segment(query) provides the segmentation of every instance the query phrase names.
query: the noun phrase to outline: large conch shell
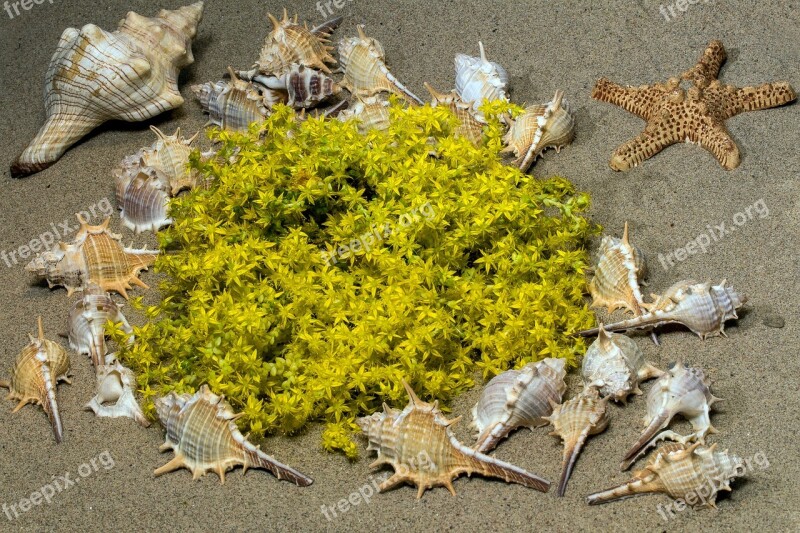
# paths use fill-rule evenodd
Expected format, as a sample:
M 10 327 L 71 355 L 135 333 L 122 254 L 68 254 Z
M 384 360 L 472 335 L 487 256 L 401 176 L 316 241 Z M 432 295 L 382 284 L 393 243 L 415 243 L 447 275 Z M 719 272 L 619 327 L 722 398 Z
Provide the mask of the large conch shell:
M 421 99 L 412 93 L 392 75 L 385 63 L 384 51 L 382 45 L 375 39 L 366 36 L 363 24 L 357 27 L 359 36 L 344 39 L 340 42 L 338 50 L 344 77 L 340 85 L 355 95 L 369 97 L 381 92 L 392 92 L 407 100 L 419 104 L 423 103 Z
M 0 381 L 0 387 L 9 389 L 8 399 L 20 401 L 12 412 L 16 412 L 29 403 L 38 404 L 42 406 L 50 421 L 57 443 L 61 443 L 63 438 L 63 428 L 56 399 L 56 386 L 59 381 L 70 383 L 67 375 L 69 371 L 70 361 L 66 352 L 58 343 L 45 339 L 41 316 L 38 320 L 38 339 L 29 334 L 30 342 L 17 357 L 10 381 Z
M 344 121 L 354 118 L 358 121 L 358 129 L 360 133 L 364 134 L 371 130 L 386 131 L 390 125 L 390 119 L 389 102 L 376 95 L 377 96 L 363 98 L 358 96 L 355 97 L 356 101 L 352 106 L 339 113 L 337 117 L 339 120 Z
M 455 132 L 456 137 L 463 137 L 467 139 L 476 146 L 482 142 L 484 124 L 479 121 L 473 116 L 472 107 L 463 101 L 456 91 L 454 90 L 447 94 L 439 92 L 425 81 L 424 85 L 432 97 L 431 107 L 436 107 L 441 106 L 449 108 L 452 113 L 456 116 L 460 123 Z
M 109 217 L 101 225 L 93 226 L 77 214 L 81 226 L 74 240 L 69 244 L 61 242 L 56 250 L 42 252 L 25 267 L 27 271 L 47 280 L 49 287 L 64 285 L 70 297 L 75 291 L 86 289 L 91 282 L 108 291 L 115 291 L 127 299 L 127 291 L 133 284 L 145 288 L 149 287 L 137 277 L 139 272 L 148 268 L 157 258 L 158 251 L 141 250 L 125 248 L 120 244 L 121 236 L 108 231 Z
M 719 400 L 710 392 L 710 381 L 701 369 L 678 363 L 673 363 L 665 374 L 660 377 L 653 385 L 647 396 L 647 414 L 642 421 L 646 427 L 641 436 L 625 455 L 621 467 L 624 471 L 649 448 L 661 440 L 669 439 L 682 443 L 697 440 L 703 443 L 706 435 L 718 432 L 710 423 L 710 413 L 712 405 Z M 691 422 L 694 433 L 687 436 L 682 436 L 672 431 L 658 432 L 667 427 L 671 420 L 677 414 L 681 414 Z
M 549 489 L 549 482 L 520 468 L 473 450 L 457 441 L 449 428 L 461 418 L 447 420 L 438 408 L 438 403 L 431 404 L 421 401 L 407 383 L 402 382 L 411 400 L 402 412 L 384 405 L 384 412 L 357 419 L 357 423 L 369 440 L 368 450 L 378 452 L 377 460 L 369 466 L 373 468 L 386 464 L 391 465 L 396 472 L 378 487 L 381 492 L 406 482 L 418 486 L 417 498 L 421 498 L 427 489 L 443 485 L 455 496 L 452 480 L 463 474 L 469 475 L 476 473 L 485 476 L 499 478 L 511 483 L 516 483 L 545 492 Z
M 632 479 L 616 487 L 588 496 L 587 501 L 590 505 L 602 504 L 639 495 L 651 493 L 664 493 L 675 499 L 680 499 L 694 508 L 716 508 L 716 498 L 719 491 L 730 491 L 730 481 L 734 478 L 744 475 L 745 471 L 741 459 L 717 448 L 717 443 L 707 448 L 698 442 L 689 446 L 678 443 L 670 443 L 659 448 L 650 461 L 643 469 L 635 472 Z
M 107 32 L 90 23 L 81 29 L 69 28 L 63 32 L 45 77 L 45 101 L 47 120 L 36 136 L 11 167 L 11 176 L 20 177 L 41 171 L 56 162 L 65 151 L 92 130 L 109 120 L 143 121 L 180 106 L 183 102 L 177 83 L 180 69 L 192 63 L 191 43 L 203 11 L 203 2 L 198 2 L 174 11 L 162 10 L 155 18 L 146 18 L 130 11 L 115 32 Z
M 161 451 L 173 450 L 176 457 L 154 472 L 156 476 L 182 468 L 187 468 L 193 473 L 193 479 L 198 479 L 210 471 L 216 472 L 224 484 L 226 471 L 242 464 L 245 472 L 249 468 L 262 468 L 268 470 L 279 479 L 286 479 L 300 486 L 312 485 L 313 480 L 301 473 L 277 461 L 246 440 L 238 430 L 234 421 L 237 417 L 223 397 L 211 393 L 205 384 L 196 394 L 176 394 L 172 392 L 166 396 L 155 400 L 157 414 L 166 431 L 166 441 L 161 447 Z
M 508 100 L 506 93 L 508 82 L 508 75 L 505 69 L 497 63 L 488 61 L 482 42 L 479 41 L 480 57 L 473 57 L 463 54 L 457 54 L 455 58 L 456 84 L 456 91 L 464 101 L 472 106 L 472 110 L 476 118 L 480 121 L 485 121 L 480 108 L 484 101 Z
M 702 339 L 714 336 L 725 336 L 724 325 L 726 321 L 739 318 L 736 311 L 747 302 L 747 297 L 737 292 L 723 280 L 718 286 L 710 283 L 701 283 L 691 280 L 676 282 L 661 296 L 652 296 L 657 300 L 652 304 L 645 304 L 648 310 L 644 315 L 604 326 L 607 331 L 622 331 L 652 327 L 673 323 L 683 324 Z M 578 332 L 584 336 L 598 335 L 598 327 Z
M 535 428 L 548 424 L 547 416 L 551 414 L 553 403 L 560 403 L 566 389 L 565 378 L 565 363 L 563 359 L 548 358 L 536 363 L 531 363 L 519 370 L 506 371 L 494 377 L 486 386 L 479 400 L 472 409 L 473 421 L 471 426 L 478 430 L 477 443 L 473 446 L 475 450 L 485 453 L 491 450 L 514 429 L 521 427 Z
M 134 395 L 135 378 L 133 372 L 118 361 L 113 354 L 108 354 L 101 365 L 96 368 L 96 394 L 85 408 L 94 412 L 96 416 L 113 418 L 124 417 L 131 418 L 144 427 L 149 427 L 150 423 L 142 411 Z
M 338 26 L 342 19 L 338 17 L 327 21 L 321 25 L 310 30 L 306 25 L 299 25 L 297 14 L 293 19 L 289 18 L 285 8 L 281 21 L 269 13 L 268 16 L 273 25 L 273 29 L 267 36 L 254 69 L 262 73 L 270 75 L 283 75 L 293 64 L 297 64 L 330 73 L 330 69 L 325 63 L 336 64 L 336 59 L 328 53 L 333 49 L 328 46 L 328 37 Z
M 555 427 L 551 435 L 560 437 L 564 442 L 562 472 L 557 492 L 557 496 L 563 496 L 565 492 L 567 483 L 578 456 L 585 442 L 589 436 L 598 434 L 605 430 L 608 424 L 607 404 L 609 399 L 601 399 L 596 388 L 592 387 L 587 387 L 577 396 L 559 405 L 553 404 L 553 413 L 546 419 Z
M 70 348 L 81 354 L 89 355 L 95 368 L 102 366 L 108 352 L 106 346 L 105 327 L 108 322 L 117 323 L 129 335 L 134 331 L 121 311 L 122 305 L 115 302 L 107 292 L 97 285 L 89 284 L 82 294 L 81 298 L 75 302 L 70 312 L 68 323 L 69 323 L 68 337 Z
M 574 139 L 574 117 L 567 103 L 563 98 L 563 92 L 557 90 L 552 100 L 546 104 L 529 106 L 521 115 L 511 122 L 509 130 L 503 140 L 506 147 L 502 152 L 513 152 L 515 157 L 514 164 L 519 167 L 525 173 L 546 148 L 555 148 L 557 153 Z
M 662 376 L 664 372 L 645 361 L 643 353 L 634 340 L 622 334 L 608 333 L 600 323 L 598 337 L 588 348 L 582 363 L 582 375 L 586 386 L 596 386 L 602 396 L 608 396 L 613 400 L 625 403 L 630 394 L 642 394 L 638 384 L 648 379 Z

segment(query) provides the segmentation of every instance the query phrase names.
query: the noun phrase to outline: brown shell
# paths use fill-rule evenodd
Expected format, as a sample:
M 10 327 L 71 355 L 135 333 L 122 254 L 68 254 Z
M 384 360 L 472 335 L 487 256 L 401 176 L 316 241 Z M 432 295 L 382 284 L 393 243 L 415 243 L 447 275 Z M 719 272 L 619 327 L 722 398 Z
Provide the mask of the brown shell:
M 286 479 L 300 486 L 312 485 L 313 480 L 301 473 L 277 461 L 246 440 L 238 430 L 234 421 L 237 417 L 223 397 L 212 394 L 205 384 L 194 395 L 170 393 L 154 402 L 160 420 L 166 431 L 166 441 L 161 447 L 161 451 L 173 450 L 176 456 L 165 465 L 154 471 L 156 476 L 182 468 L 188 468 L 196 480 L 210 471 L 217 473 L 223 484 L 225 480 L 225 472 L 239 465 L 243 465 L 245 473 L 248 468 L 262 468 L 268 470 L 279 479 Z
M 111 218 L 106 219 L 101 225 L 93 226 L 77 214 L 81 226 L 72 243 L 59 243 L 58 249 L 41 253 L 26 266 L 27 271 L 47 280 L 49 287 L 64 285 L 70 297 L 76 290 L 83 290 L 92 282 L 104 290 L 117 292 L 127 299 L 127 291 L 133 284 L 147 289 L 149 287 L 138 278 L 138 274 L 153 264 L 159 252 L 124 248 L 120 243 L 122 237 L 107 230 Z
M 9 389 L 8 399 L 14 400 L 19 402 L 12 412 L 16 412 L 29 403 L 41 405 L 50 420 L 57 444 L 61 442 L 63 437 L 63 428 L 56 400 L 56 386 L 59 381 L 70 382 L 67 375 L 69 371 L 70 361 L 66 352 L 58 343 L 45 339 L 43 329 L 41 316 L 38 320 L 38 338 L 30 337 L 30 342 L 17 357 L 10 381 L 0 381 L 0 387 Z
M 463 137 L 467 139 L 473 144 L 477 146 L 481 144 L 483 137 L 483 123 L 473 116 L 471 105 L 463 101 L 456 91 L 454 90 L 446 94 L 439 92 L 426 82 L 423 84 L 432 97 L 431 107 L 443 106 L 449 108 L 452 113 L 457 117 L 460 123 L 455 132 L 457 137 Z
M 331 73 L 326 63 L 335 64 L 337 60 L 329 53 L 332 49 L 328 44 L 328 34 L 338 24 L 333 21 L 326 22 L 319 29 L 309 30 L 306 25 L 299 25 L 297 14 L 293 19 L 289 19 L 286 9 L 284 9 L 283 18 L 279 20 L 271 14 L 267 14 L 274 28 L 266 38 L 255 67 L 263 74 L 280 75 L 287 71 L 293 64 L 299 64 L 303 66 L 318 69 L 326 73 Z
M 357 423 L 369 440 L 368 450 L 378 451 L 378 459 L 370 466 L 374 468 L 384 464 L 392 465 L 396 472 L 379 486 L 381 492 L 406 482 L 418 486 L 417 498 L 421 498 L 425 490 L 438 486 L 444 486 L 455 496 L 452 480 L 463 474 L 476 474 L 503 479 L 507 482 L 516 483 L 545 492 L 549 489 L 549 482 L 516 466 L 498 460 L 471 449 L 456 440 L 449 427 L 460 419 L 447 420 L 439 409 L 437 403 L 431 404 L 421 401 L 407 383 L 402 382 L 411 400 L 402 412 L 384 405 L 384 412 L 357 419 Z

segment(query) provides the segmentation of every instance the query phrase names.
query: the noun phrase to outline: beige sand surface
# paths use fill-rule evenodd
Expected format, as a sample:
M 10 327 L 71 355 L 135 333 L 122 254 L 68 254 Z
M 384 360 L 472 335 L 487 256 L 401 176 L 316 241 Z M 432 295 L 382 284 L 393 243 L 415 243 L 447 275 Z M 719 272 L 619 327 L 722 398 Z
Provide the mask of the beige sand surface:
M 628 219 L 633 237 L 650 257 L 650 289 L 659 292 L 680 278 L 727 279 L 751 297 L 748 309 L 726 338 L 704 341 L 680 329 L 663 335 L 660 349 L 637 336 L 647 357 L 661 367 L 678 358 L 705 368 L 714 380 L 714 392 L 725 400 L 712 420 L 721 433 L 712 439 L 743 457 L 767 456 L 769 468 L 756 466 L 716 510 L 682 511 L 667 523 L 656 508 L 671 501 L 666 496 L 650 496 L 593 508 L 583 503 L 586 495 L 627 478 L 616 468 L 626 447 L 635 440 L 646 404 L 641 398 L 613 411 L 609 430 L 589 442 L 575 469 L 565 499 L 482 478 L 456 481 L 457 497 L 439 488 L 418 501 L 410 486 L 374 496 L 327 520 L 321 510 L 371 485 L 368 456 L 353 464 L 319 449 L 321 427 L 313 426 L 299 438 L 270 438 L 262 447 L 317 480 L 311 488 L 298 488 L 260 471 L 232 472 L 223 487 L 213 474 L 193 483 L 188 470 L 155 479 L 151 472 L 170 458 L 157 452 L 163 433 L 157 424 L 145 431 L 129 420 L 100 420 L 81 409 L 93 392 L 93 377 L 88 358 L 73 356 L 74 384 L 58 387 L 66 440 L 56 446 L 43 411 L 30 406 L 11 416 L 11 401 L 0 401 L 0 504 L 13 505 L 60 475 L 86 473 L 83 464 L 108 451 L 116 466 L 95 471 L 64 492 L 11 520 L 0 510 L 0 530 L 244 530 L 454 530 L 783 531 L 800 529 L 800 459 L 797 442 L 800 407 L 798 243 L 800 236 L 799 106 L 740 115 L 727 123 L 744 156 L 740 168 L 726 173 L 706 151 L 691 145 L 674 146 L 627 175 L 612 172 L 606 164 L 612 150 L 644 127 L 637 117 L 588 97 L 599 76 L 634 85 L 665 79 L 691 66 L 710 39 L 722 39 L 730 54 L 721 79 L 738 87 L 786 78 L 800 89 L 798 4 L 777 0 L 686 3 L 669 22 L 659 12 L 659 1 L 560 2 L 351 0 L 339 11 L 347 18 L 335 37 L 353 34 L 359 22 L 384 43 L 393 72 L 418 94 L 425 79 L 441 89 L 453 85 L 452 59 L 456 52 L 476 53 L 479 38 L 512 75 L 513 97 L 517 102 L 544 102 L 561 87 L 578 114 L 576 142 L 559 154 L 549 153 L 532 170 L 537 175 L 563 174 L 594 195 L 593 219 L 618 235 Z M 111 30 L 129 8 L 150 16 L 160 5 L 142 1 L 57 0 L 36 5 L 12 20 L 0 10 L 0 140 L 0 164 L 5 169 L 43 123 L 42 79 L 62 29 L 91 22 Z M 113 197 L 111 169 L 122 157 L 151 142 L 148 124 L 109 124 L 72 149 L 51 169 L 22 180 L 0 177 L 0 250 L 11 251 L 76 213 Z M 219 78 L 227 66 L 249 67 L 267 30 L 266 9 L 277 12 L 283 5 L 275 2 L 209 0 L 195 47 L 196 63 L 182 73 L 184 108 L 150 121 L 165 130 L 197 131 L 205 122 L 186 85 Z M 8 267 L 0 261 L 0 376 L 5 377 L 40 313 L 51 336 L 64 331 L 69 302 L 63 289 L 51 290 L 33 281 L 18 263 Z M 559 475 L 561 444 L 544 430 L 520 432 L 499 447 L 495 454 L 553 480 Z M 737 213 L 762 200 L 770 215 L 746 221 L 708 250 L 665 270 L 657 259 L 724 221 L 730 228 Z M 322 20 L 312 1 L 299 1 L 291 7 L 307 20 Z M 453 403 L 454 413 L 467 415 L 478 394 L 476 390 Z M 154 246 L 153 236 L 135 237 L 125 229 L 125 240 Z M 466 422 L 455 429 L 461 440 L 471 440 Z M 785 328 L 767 327 L 776 315 L 785 319 Z M 573 374 L 570 392 L 579 388 Z

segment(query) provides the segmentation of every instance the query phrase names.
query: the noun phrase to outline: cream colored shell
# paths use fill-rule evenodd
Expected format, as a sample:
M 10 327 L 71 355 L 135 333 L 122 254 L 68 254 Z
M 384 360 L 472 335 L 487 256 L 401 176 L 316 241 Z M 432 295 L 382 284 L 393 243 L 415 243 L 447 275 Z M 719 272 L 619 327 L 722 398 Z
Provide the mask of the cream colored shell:
M 95 368 L 103 365 L 107 352 L 105 333 L 105 327 L 108 322 L 119 324 L 121 329 L 130 335 L 134 331 L 121 311 L 122 305 L 115 302 L 107 292 L 97 285 L 91 284 L 81 293 L 81 298 L 74 303 L 71 309 L 68 322 L 68 339 L 70 348 L 78 353 L 90 356 Z
M 134 394 L 136 381 L 132 371 L 117 361 L 113 353 L 105 357 L 104 363 L 96 368 L 96 394 L 86 406 L 86 410 L 92 410 L 96 416 L 113 418 L 124 417 L 132 418 L 143 427 L 149 427 L 150 423 L 146 418 L 137 401 Z

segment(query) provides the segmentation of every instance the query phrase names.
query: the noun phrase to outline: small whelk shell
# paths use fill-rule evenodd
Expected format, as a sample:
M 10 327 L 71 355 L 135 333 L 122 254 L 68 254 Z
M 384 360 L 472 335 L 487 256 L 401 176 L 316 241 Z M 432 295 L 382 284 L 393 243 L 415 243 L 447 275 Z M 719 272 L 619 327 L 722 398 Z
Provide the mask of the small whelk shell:
M 121 236 L 108 231 L 109 217 L 99 227 L 91 225 L 78 215 L 81 226 L 74 240 L 69 244 L 61 242 L 56 250 L 42 252 L 25 267 L 27 271 L 47 280 L 49 287 L 61 285 L 67 288 L 68 297 L 77 290 L 83 290 L 92 282 L 107 291 L 115 291 L 127 299 L 127 290 L 134 284 L 145 288 L 149 287 L 138 278 L 138 273 L 152 265 L 157 257 L 158 251 L 141 250 L 125 248 L 120 244 Z
M 479 400 L 472 410 L 473 419 L 472 426 L 479 432 L 474 449 L 484 453 L 491 450 L 514 429 L 521 427 L 534 428 L 548 424 L 546 417 L 552 413 L 552 403 L 559 403 L 566 389 L 565 378 L 565 363 L 563 359 L 548 358 L 536 363 L 530 363 L 520 370 L 510 370 L 495 376 L 486 386 Z
M 384 131 L 389 128 L 390 122 L 389 102 L 377 96 L 362 98 L 356 95 L 356 102 L 350 107 L 339 113 L 337 117 L 339 120 L 344 121 L 354 118 L 358 121 L 358 131 L 363 134 L 373 129 L 380 131 Z
M 319 71 L 294 63 L 282 76 L 269 76 L 261 74 L 255 76 L 252 81 L 272 90 L 286 91 L 287 97 L 286 105 L 297 109 L 304 109 L 313 107 L 330 97 L 340 93 L 341 89 L 331 77 Z
M 80 29 L 68 28 L 63 32 L 45 77 L 45 100 L 47 120 L 36 136 L 11 167 L 12 176 L 18 177 L 41 171 L 56 162 L 65 151 L 92 130 L 109 120 L 143 121 L 180 106 L 183 102 L 177 83 L 180 69 L 192 63 L 191 43 L 203 11 L 203 2 L 198 2 L 174 11 L 162 10 L 155 18 L 146 18 L 130 11 L 117 30 L 111 33 L 89 23 Z
M 336 64 L 336 60 L 330 54 L 332 47 L 327 46 L 330 33 L 338 26 L 341 18 L 332 19 L 309 31 L 306 25 L 301 26 L 297 22 L 297 14 L 293 20 L 289 18 L 285 8 L 283 18 L 279 20 L 269 13 L 268 16 L 273 25 L 273 29 L 267 37 L 260 53 L 259 58 L 254 68 L 262 73 L 270 75 L 281 75 L 294 64 L 321 70 L 326 73 L 331 73 L 326 63 Z
M 135 177 L 126 185 L 122 195 L 122 201 L 119 206 L 121 210 L 120 215 L 123 225 L 138 234 L 144 231 L 158 232 L 161 228 L 171 224 L 172 220 L 168 215 L 168 209 L 170 196 L 166 178 L 154 168 L 144 166 Z
M 246 440 L 238 430 L 234 421 L 237 417 L 223 397 L 212 394 L 205 384 L 193 395 L 172 393 L 154 401 L 158 416 L 166 431 L 166 441 L 161 447 L 161 451 L 173 450 L 176 456 L 165 465 L 154 471 L 156 476 L 182 468 L 188 468 L 196 480 L 210 471 L 217 473 L 223 484 L 225 480 L 225 472 L 241 464 L 245 472 L 249 468 L 262 468 L 268 470 L 279 479 L 286 479 L 300 486 L 312 485 L 313 480 L 301 473 L 280 463 Z
M 640 316 L 604 326 L 609 331 L 622 331 L 660 326 L 671 323 L 678 323 L 687 327 L 702 339 L 713 336 L 725 335 L 724 326 L 726 321 L 738 318 L 736 311 L 747 302 L 747 297 L 737 292 L 723 280 L 718 286 L 710 283 L 701 283 L 691 280 L 684 280 L 676 283 L 661 296 L 653 297 L 657 300 L 652 304 L 646 304 L 647 312 Z M 578 333 L 584 336 L 597 335 L 598 327 Z
M 103 365 L 107 352 L 105 334 L 105 327 L 108 322 L 120 324 L 123 331 L 132 335 L 132 328 L 121 311 L 122 305 L 116 303 L 106 291 L 94 284 L 90 284 L 83 292 L 81 299 L 75 302 L 70 312 L 68 338 L 70 348 L 78 353 L 90 356 L 96 369 Z
M 408 100 L 420 104 L 424 103 L 399 82 L 389 71 L 384 61 L 384 55 L 383 48 L 377 40 L 366 36 L 363 25 L 358 25 L 359 37 L 343 39 L 339 45 L 339 54 L 344 76 L 341 85 L 355 95 L 369 97 L 381 92 L 392 92 Z
M 70 364 L 69 358 L 65 350 L 58 343 L 45 339 L 43 329 L 41 316 L 38 320 L 38 339 L 29 334 L 30 342 L 17 357 L 10 381 L 0 381 L 0 387 L 9 389 L 8 399 L 20 401 L 12 412 L 16 412 L 29 403 L 40 404 L 50 420 L 57 444 L 61 442 L 63 437 L 63 428 L 56 399 L 56 386 L 59 381 L 70 382 L 67 376 Z
M 483 128 L 484 124 L 477 120 L 472 113 L 472 107 L 463 101 L 456 91 L 452 91 L 447 94 L 439 92 L 426 82 L 424 85 L 432 97 L 431 107 L 443 106 L 449 108 L 453 114 L 457 117 L 460 123 L 455 132 L 456 137 L 464 137 L 477 146 L 481 143 L 483 135 Z
M 145 416 L 136 400 L 134 393 L 135 379 L 132 371 L 118 362 L 113 354 L 109 354 L 100 366 L 96 367 L 96 394 L 86 406 L 86 409 L 91 410 L 99 417 L 109 417 L 113 418 L 124 417 L 131 418 L 144 427 L 149 427 L 150 423 Z
M 506 90 L 508 82 L 508 75 L 504 68 L 497 63 L 487 60 L 483 43 L 479 41 L 480 57 L 473 57 L 463 54 L 457 54 L 455 58 L 456 84 L 456 91 L 464 101 L 472 106 L 472 110 L 475 116 L 479 121 L 483 121 L 484 117 L 480 109 L 484 101 L 507 100 Z
M 427 489 L 443 485 L 455 496 L 452 481 L 460 475 L 477 473 L 489 477 L 501 478 L 507 482 L 516 483 L 545 492 L 549 489 L 549 482 L 516 466 L 498 460 L 469 448 L 456 440 L 449 427 L 460 419 L 447 420 L 438 408 L 438 403 L 431 404 L 421 401 L 407 384 L 402 382 L 411 400 L 402 412 L 384 405 L 384 412 L 357 419 L 357 423 L 368 438 L 369 444 L 367 450 L 378 452 L 378 459 L 369 466 L 373 468 L 386 464 L 391 465 L 396 472 L 379 486 L 381 492 L 406 482 L 418 486 L 417 498 L 421 498 Z
M 627 468 L 650 447 L 661 440 L 668 439 L 684 443 L 694 440 L 704 441 L 706 435 L 718 431 L 711 425 L 710 418 L 711 405 L 718 400 L 710 391 L 710 382 L 700 368 L 690 368 L 687 364 L 673 363 L 665 374 L 660 377 L 653 385 L 647 396 L 647 414 L 643 420 L 646 428 L 640 437 L 627 453 L 621 466 L 623 470 Z M 694 433 L 684 437 L 672 431 L 658 432 L 667 427 L 671 420 L 677 414 L 681 414 L 691 422 Z
M 601 395 L 610 397 L 612 400 L 626 402 L 627 397 L 631 394 L 641 394 L 638 384 L 648 379 L 662 376 L 663 372 L 645 361 L 642 351 L 633 339 L 621 334 L 608 333 L 600 323 L 598 337 L 588 348 L 582 363 L 582 376 L 586 385 L 597 387 Z
M 601 242 L 598 260 L 589 288 L 593 300 L 592 307 L 606 307 L 609 313 L 621 308 L 627 309 L 636 315 L 642 314 L 642 307 L 644 301 L 639 284 L 646 274 L 646 265 L 643 253 L 629 242 L 628 222 L 625 222 L 624 230 L 622 239 L 609 236 L 604 236 Z
M 514 164 L 519 167 L 521 171 L 526 172 L 539 155 L 548 148 L 555 148 L 556 152 L 566 145 L 572 142 L 574 135 L 574 117 L 563 97 L 563 91 L 556 91 L 553 100 L 543 105 L 529 106 L 519 117 L 511 121 L 510 128 L 503 140 L 507 146 L 502 152 L 514 152 L 515 159 Z
M 557 493 L 559 497 L 564 495 L 567 483 L 574 465 L 586 440 L 589 436 L 598 434 L 605 430 L 608 424 L 607 405 L 608 399 L 600 399 L 597 389 L 593 387 L 587 387 L 576 397 L 559 405 L 553 405 L 553 413 L 546 419 L 555 427 L 551 435 L 561 437 L 564 443 L 562 472 Z
M 698 442 L 689 446 L 678 443 L 671 443 L 660 447 L 648 464 L 641 470 L 635 472 L 632 479 L 616 487 L 590 495 L 586 501 L 591 505 L 601 504 L 647 493 L 664 493 L 675 499 L 679 499 L 696 508 L 714 508 L 718 491 L 731 491 L 730 482 L 733 478 L 744 475 L 741 459 L 717 448 L 717 443 L 707 448 Z

